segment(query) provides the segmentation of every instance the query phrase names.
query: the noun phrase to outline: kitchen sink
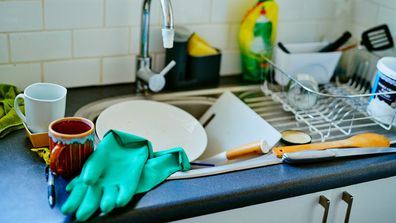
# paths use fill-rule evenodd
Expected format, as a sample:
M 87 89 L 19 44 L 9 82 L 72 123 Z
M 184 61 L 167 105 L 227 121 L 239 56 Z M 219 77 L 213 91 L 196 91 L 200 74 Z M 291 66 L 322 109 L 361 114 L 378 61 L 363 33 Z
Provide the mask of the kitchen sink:
M 291 129 L 298 129 L 310 133 L 313 142 L 318 142 L 323 141 L 323 137 L 318 134 L 307 125 L 296 118 L 292 112 L 285 111 L 281 103 L 274 101 L 272 96 L 264 94 L 260 85 L 249 85 L 245 86 L 225 87 L 210 89 L 198 90 L 179 92 L 154 94 L 145 96 L 141 95 L 131 96 L 121 96 L 99 100 L 86 105 L 80 108 L 74 115 L 87 118 L 95 122 L 100 113 L 105 109 L 112 105 L 122 102 L 132 100 L 153 100 L 170 104 L 178 107 L 188 112 L 198 119 L 204 114 L 207 109 L 211 107 L 222 93 L 226 91 L 231 91 L 236 95 L 258 114 L 280 132 Z M 356 125 L 351 134 L 356 134 L 366 132 L 374 132 L 385 135 L 390 139 L 392 143 L 396 143 L 396 138 L 395 129 L 387 130 L 378 126 L 368 126 L 364 124 L 359 125 L 356 121 Z M 331 129 L 331 136 L 327 136 L 326 140 L 336 140 L 349 137 L 335 129 Z M 254 167 L 247 162 L 246 168 L 250 168 Z M 221 171 L 223 172 L 234 171 L 231 169 Z M 238 169 L 245 169 L 240 165 Z M 205 175 L 210 175 L 210 171 L 209 173 Z M 182 178 L 189 178 L 185 176 Z
M 250 107 L 264 119 L 279 131 L 291 129 L 299 129 L 310 133 L 314 142 L 318 142 L 322 140 L 321 136 L 314 131 L 307 125 L 296 118 L 293 113 L 285 111 L 281 103 L 274 101 L 272 96 L 263 94 L 262 85 L 249 85 L 245 86 L 224 87 L 210 89 L 154 94 L 145 96 L 141 95 L 131 96 L 122 96 L 109 98 L 96 101 L 88 104 L 80 108 L 74 115 L 87 118 L 95 122 L 96 119 L 103 110 L 112 105 L 122 102 L 132 100 L 153 100 L 170 104 L 178 107 L 186 111 L 199 119 L 202 115 L 217 99 L 224 91 L 231 91 L 240 98 Z M 360 124 L 356 122 L 351 134 L 356 134 L 369 131 L 385 135 L 390 138 L 392 143 L 396 143 L 396 133 L 395 129 L 387 130 L 375 125 Z M 347 137 L 336 129 L 332 129 L 330 136 L 326 137 L 326 141 L 340 139 Z M 322 128 L 328 128 L 326 125 Z

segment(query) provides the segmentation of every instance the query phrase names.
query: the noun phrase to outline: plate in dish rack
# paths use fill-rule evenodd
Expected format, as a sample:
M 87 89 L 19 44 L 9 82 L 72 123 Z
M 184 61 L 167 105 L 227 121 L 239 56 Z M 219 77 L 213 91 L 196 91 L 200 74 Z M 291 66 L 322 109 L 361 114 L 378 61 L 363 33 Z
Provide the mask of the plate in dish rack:
M 130 133 L 147 139 L 151 141 L 154 151 L 160 151 L 178 147 L 182 147 L 185 151 L 190 161 L 197 159 L 205 150 L 207 143 L 207 136 L 202 124 L 191 115 L 185 111 L 177 107 L 165 103 L 143 100 L 136 100 L 118 103 L 104 110 L 99 116 L 96 123 L 96 134 L 101 141 L 107 130 L 114 129 Z

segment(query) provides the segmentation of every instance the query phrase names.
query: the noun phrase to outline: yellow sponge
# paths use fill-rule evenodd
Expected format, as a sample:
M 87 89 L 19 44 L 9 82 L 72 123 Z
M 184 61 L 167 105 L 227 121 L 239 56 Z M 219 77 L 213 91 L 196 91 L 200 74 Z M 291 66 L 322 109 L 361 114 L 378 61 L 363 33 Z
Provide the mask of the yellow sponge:
M 195 33 L 193 33 L 188 42 L 187 50 L 189 55 L 194 56 L 206 56 L 215 55 L 219 53 L 216 49 L 212 47 L 201 37 Z

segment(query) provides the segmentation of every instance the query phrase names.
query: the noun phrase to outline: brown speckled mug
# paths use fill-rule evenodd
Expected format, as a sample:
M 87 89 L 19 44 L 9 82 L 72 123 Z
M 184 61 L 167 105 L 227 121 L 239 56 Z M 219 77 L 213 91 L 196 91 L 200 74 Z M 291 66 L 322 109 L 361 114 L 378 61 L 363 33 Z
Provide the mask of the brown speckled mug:
M 88 119 L 77 117 L 67 117 L 69 118 L 64 118 L 54 121 L 50 124 L 48 133 L 49 137 L 50 157 L 50 166 L 51 170 L 65 178 L 68 179 L 79 174 L 83 165 L 89 156 L 93 152 L 94 144 L 94 124 Z

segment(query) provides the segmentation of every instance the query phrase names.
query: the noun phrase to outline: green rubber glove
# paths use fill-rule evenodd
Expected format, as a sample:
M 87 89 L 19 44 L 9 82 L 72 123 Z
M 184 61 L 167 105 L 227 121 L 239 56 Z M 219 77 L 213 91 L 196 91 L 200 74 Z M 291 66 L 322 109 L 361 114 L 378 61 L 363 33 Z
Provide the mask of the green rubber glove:
M 69 183 L 66 189 L 72 192 L 66 202 L 62 205 L 61 211 L 65 214 L 69 214 L 77 210 L 76 217 L 79 221 L 85 221 L 100 207 L 103 213 L 108 213 L 116 207 L 121 207 L 126 205 L 132 198 L 134 194 L 147 191 L 151 189 L 160 183 L 173 173 L 179 170 L 186 170 L 190 169 L 188 159 L 184 152 L 181 148 L 153 153 L 150 142 L 142 138 L 118 131 L 114 130 L 110 130 L 84 165 L 81 174 Z

